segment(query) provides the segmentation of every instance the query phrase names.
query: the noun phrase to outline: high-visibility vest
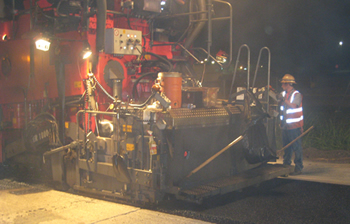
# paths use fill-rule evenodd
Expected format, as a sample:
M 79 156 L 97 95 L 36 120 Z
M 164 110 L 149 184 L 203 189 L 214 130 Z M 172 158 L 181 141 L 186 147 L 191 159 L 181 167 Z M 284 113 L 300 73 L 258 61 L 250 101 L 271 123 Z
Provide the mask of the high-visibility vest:
M 281 127 L 287 129 L 292 129 L 299 128 L 303 127 L 303 114 L 302 101 L 299 106 L 295 108 L 291 108 L 289 107 L 284 103 L 281 104 L 280 109 L 281 114 L 280 112 Z M 287 100 L 292 104 L 295 97 L 295 94 L 301 94 L 296 90 L 294 90 L 294 91 L 290 93 Z M 286 91 L 282 92 L 283 97 L 284 96 L 286 95 Z

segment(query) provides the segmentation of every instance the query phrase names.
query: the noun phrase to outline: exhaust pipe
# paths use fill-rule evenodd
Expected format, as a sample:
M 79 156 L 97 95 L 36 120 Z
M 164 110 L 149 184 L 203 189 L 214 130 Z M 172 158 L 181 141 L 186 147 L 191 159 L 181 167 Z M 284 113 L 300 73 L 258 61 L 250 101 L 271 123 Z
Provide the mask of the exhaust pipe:
M 205 24 L 205 21 L 201 21 L 203 22 L 198 22 L 197 26 L 195 27 L 193 31 L 187 38 L 185 42 L 184 46 L 186 49 L 190 47 L 194 41 L 196 39 L 203 28 Z M 198 11 L 206 11 L 206 7 L 205 0 L 197 0 L 198 2 Z M 199 16 L 200 16 L 199 20 L 204 20 L 207 18 L 206 13 L 200 13 Z M 194 1 L 190 1 L 190 12 L 192 12 L 193 2 Z

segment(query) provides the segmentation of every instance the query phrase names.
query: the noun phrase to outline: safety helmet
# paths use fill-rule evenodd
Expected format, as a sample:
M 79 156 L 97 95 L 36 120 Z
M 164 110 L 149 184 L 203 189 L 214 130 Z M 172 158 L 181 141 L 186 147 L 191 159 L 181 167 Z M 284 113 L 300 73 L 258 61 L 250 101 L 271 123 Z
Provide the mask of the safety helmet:
M 283 83 L 285 83 L 296 84 L 295 79 L 292 75 L 288 74 L 285 74 L 280 82 Z

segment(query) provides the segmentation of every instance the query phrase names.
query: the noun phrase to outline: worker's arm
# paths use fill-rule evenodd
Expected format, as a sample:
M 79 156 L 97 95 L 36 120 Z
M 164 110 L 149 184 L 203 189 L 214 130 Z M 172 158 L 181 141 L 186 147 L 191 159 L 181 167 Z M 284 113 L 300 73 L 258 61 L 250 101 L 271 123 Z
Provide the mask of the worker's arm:
M 288 99 L 284 99 L 284 103 L 290 108 L 295 108 L 300 107 L 302 100 L 302 95 L 300 93 L 296 93 L 292 102 L 288 102 L 290 101 Z
M 297 108 L 297 104 L 293 103 L 291 103 L 286 99 L 285 98 L 284 103 L 290 108 Z

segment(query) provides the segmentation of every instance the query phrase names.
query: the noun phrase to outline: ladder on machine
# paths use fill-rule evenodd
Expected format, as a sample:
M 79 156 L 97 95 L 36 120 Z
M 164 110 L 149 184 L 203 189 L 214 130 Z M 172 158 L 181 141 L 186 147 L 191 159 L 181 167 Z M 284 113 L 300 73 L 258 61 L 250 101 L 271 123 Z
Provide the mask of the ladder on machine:
M 233 87 L 236 79 L 241 52 L 243 48 L 247 49 L 247 81 L 246 89 L 254 91 L 256 80 L 258 72 L 260 65 L 261 58 L 263 51 L 267 51 L 268 62 L 267 75 L 267 82 L 266 80 L 267 85 L 265 90 L 266 94 L 265 94 L 264 98 L 260 99 L 260 103 L 264 106 L 263 108 L 265 112 L 270 115 L 271 108 L 277 112 L 277 104 L 270 104 L 270 97 L 274 95 L 271 92 L 270 86 L 271 72 L 271 53 L 269 47 L 264 47 L 260 49 L 253 80 L 251 87 L 250 84 L 250 66 L 251 68 L 250 49 L 247 44 L 242 44 L 239 48 L 234 69 L 229 95 L 229 103 L 232 103 L 233 97 L 238 95 L 243 94 L 243 91 L 239 93 L 233 94 Z M 272 115 L 271 118 L 265 118 L 264 124 L 265 122 L 266 131 L 269 141 L 270 145 L 275 152 L 276 150 L 276 138 L 275 134 L 276 118 Z

